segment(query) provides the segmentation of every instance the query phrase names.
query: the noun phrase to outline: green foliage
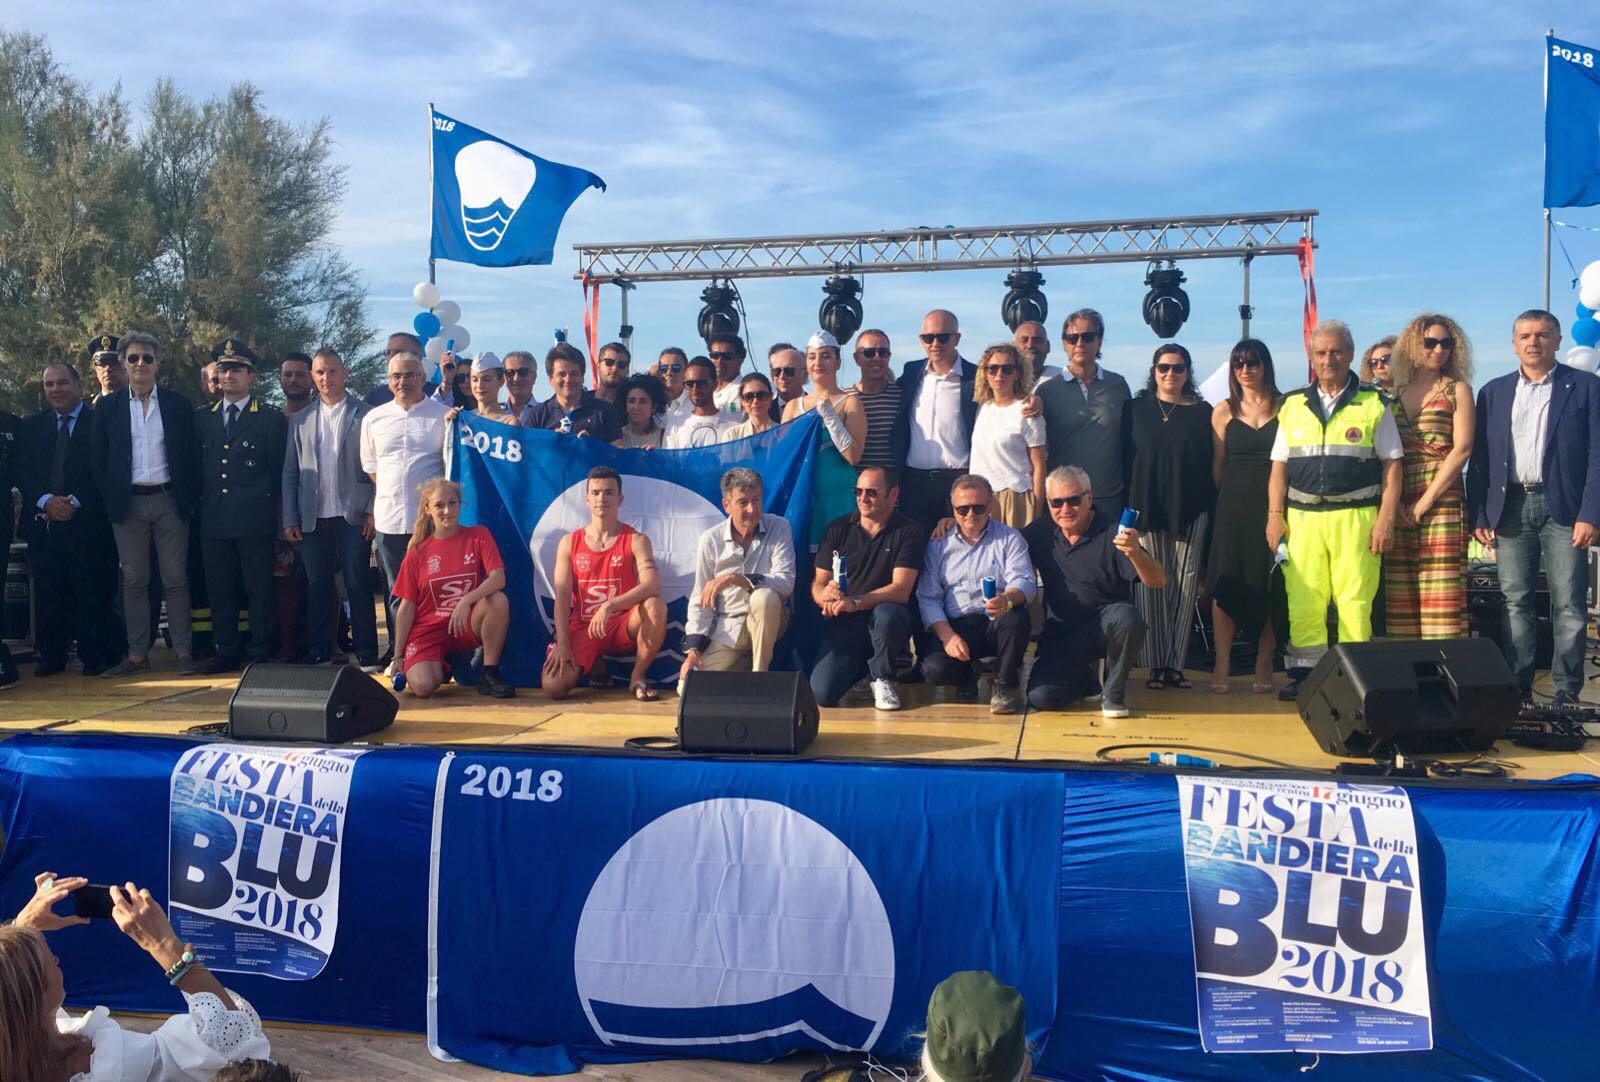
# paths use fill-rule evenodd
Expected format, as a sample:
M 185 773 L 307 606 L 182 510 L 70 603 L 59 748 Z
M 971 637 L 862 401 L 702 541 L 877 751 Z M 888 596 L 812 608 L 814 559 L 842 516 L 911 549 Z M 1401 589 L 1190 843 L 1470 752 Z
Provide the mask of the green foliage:
M 97 97 L 56 63 L 43 38 L 0 30 L 0 406 L 26 413 L 39 407 L 37 384 L 43 364 L 61 359 L 78 364 L 91 390 L 95 382 L 82 351 L 92 335 L 141 329 L 163 341 L 162 381 L 193 397 L 211 345 L 232 333 L 248 341 L 262 362 L 258 389 L 273 389 L 276 358 L 330 344 L 347 358 L 359 383 L 371 381 L 382 361 L 365 310 L 366 286 L 327 238 L 345 190 L 344 167 L 334 163 L 328 119 L 297 127 L 265 112 L 258 89 L 241 83 L 223 97 L 196 102 L 167 79 L 156 84 L 137 123 L 118 89 Z

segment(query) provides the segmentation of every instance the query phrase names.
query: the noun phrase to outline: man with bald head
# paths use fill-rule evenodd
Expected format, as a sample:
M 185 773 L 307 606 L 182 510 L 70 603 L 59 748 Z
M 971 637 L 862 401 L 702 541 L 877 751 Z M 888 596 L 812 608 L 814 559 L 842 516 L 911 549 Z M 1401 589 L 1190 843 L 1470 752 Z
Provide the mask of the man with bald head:
M 1061 377 L 1061 368 L 1046 363 L 1050 350 L 1049 334 L 1043 324 L 1035 321 L 1027 321 L 1018 325 L 1013 336 L 1013 344 L 1031 360 L 1031 369 L 1036 382 L 1043 379 Z
M 971 433 L 978 413 L 974 395 L 977 367 L 960 356 L 959 347 L 961 337 L 957 316 L 946 309 L 936 309 L 925 315 L 919 336 L 926 358 L 908 363 L 899 378 L 900 400 L 891 434 L 891 451 L 894 461 L 902 463 L 899 510 L 928 531 L 949 514 L 949 491 L 954 481 L 966 472 L 970 454 Z
M 117 562 L 110 526 L 91 473 L 90 434 L 94 413 L 83 400 L 81 379 L 74 366 L 54 362 L 43 369 L 41 384 L 47 408 L 21 422 L 16 449 L 16 483 L 22 495 L 21 533 L 27 542 L 37 596 L 44 602 L 36 606 L 35 644 L 39 659 L 34 675 L 46 677 L 65 671 L 69 644 L 75 625 L 79 659 L 86 675 L 98 675 L 118 660 L 108 617 L 114 608 Z

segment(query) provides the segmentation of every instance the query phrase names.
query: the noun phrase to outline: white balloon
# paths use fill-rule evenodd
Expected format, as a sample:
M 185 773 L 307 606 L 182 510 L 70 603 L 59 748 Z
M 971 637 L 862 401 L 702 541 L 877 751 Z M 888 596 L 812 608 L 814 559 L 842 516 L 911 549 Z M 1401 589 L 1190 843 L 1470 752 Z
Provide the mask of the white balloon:
M 435 303 L 431 310 L 439 319 L 442 325 L 448 325 L 457 323 L 461 316 L 461 310 L 458 303 L 448 300 L 442 300 Z
M 1600 260 L 1596 260 L 1587 265 L 1580 274 L 1579 279 L 1581 285 L 1586 285 L 1600 280 Z
M 1580 283 L 1579 296 L 1580 303 L 1589 308 L 1600 310 L 1600 276 L 1595 276 L 1589 281 Z
M 421 308 L 430 309 L 439 302 L 440 292 L 436 284 L 429 282 L 420 282 L 414 286 L 412 293 L 413 299 Z
M 1600 350 L 1592 347 L 1577 346 L 1568 351 L 1563 360 L 1566 365 L 1584 371 L 1593 373 L 1600 365 Z
M 452 323 L 443 326 L 438 334 L 433 340 L 444 344 L 444 346 L 454 352 L 459 353 L 467 348 L 470 344 L 471 340 L 469 332 L 459 324 Z
M 445 339 L 436 336 L 430 339 L 425 349 L 425 360 L 436 365 L 445 351 Z

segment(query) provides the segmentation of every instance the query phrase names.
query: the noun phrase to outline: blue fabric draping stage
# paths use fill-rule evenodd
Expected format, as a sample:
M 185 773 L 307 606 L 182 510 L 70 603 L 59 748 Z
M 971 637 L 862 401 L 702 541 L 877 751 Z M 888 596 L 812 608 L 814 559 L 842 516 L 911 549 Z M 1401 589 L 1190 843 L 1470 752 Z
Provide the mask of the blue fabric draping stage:
M 957 968 L 989 968 L 1024 991 L 1041 1076 L 1066 1079 L 1300 1078 L 1306 1055 L 1202 1052 L 1176 779 L 1157 773 L 1019 766 L 718 761 L 569 752 L 374 748 L 356 759 L 339 839 L 338 936 L 320 973 L 297 981 L 231 971 L 223 977 L 272 1018 L 419 1031 L 429 1024 L 429 883 L 437 888 L 434 1044 L 501 1069 L 562 1070 L 590 1061 L 709 1055 L 754 1059 L 790 1048 L 867 1045 L 884 1057 L 907 1052 L 933 983 Z M 1600 1013 L 1600 789 L 1576 785 L 1408 786 L 1416 826 L 1434 1046 L 1432 1051 L 1320 1058 L 1316 1077 L 1538 1079 L 1592 1078 L 1590 1025 Z M 146 884 L 165 902 L 170 877 L 187 874 L 171 857 L 173 772 L 195 741 L 168 738 L 22 735 L 0 743 L 0 914 L 16 913 L 40 870 Z M 108 924 L 52 933 L 73 1004 L 160 1011 L 180 1006 L 148 961 Z M 242 880 L 279 859 L 269 840 L 237 868 Z M 288 830 L 296 810 L 281 807 L 259 819 Z

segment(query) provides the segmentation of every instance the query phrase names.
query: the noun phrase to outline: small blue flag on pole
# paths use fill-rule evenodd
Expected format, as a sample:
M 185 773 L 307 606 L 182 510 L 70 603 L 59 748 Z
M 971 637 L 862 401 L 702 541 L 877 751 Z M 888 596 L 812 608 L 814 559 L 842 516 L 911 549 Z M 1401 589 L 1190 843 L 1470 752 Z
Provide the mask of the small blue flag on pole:
M 569 206 L 589 187 L 606 188 L 602 179 L 591 172 L 544 159 L 435 110 L 431 110 L 433 187 L 431 257 L 493 267 L 552 263 L 556 233 Z
M 1545 208 L 1600 205 L 1600 49 L 1579 45 L 1546 36 Z

